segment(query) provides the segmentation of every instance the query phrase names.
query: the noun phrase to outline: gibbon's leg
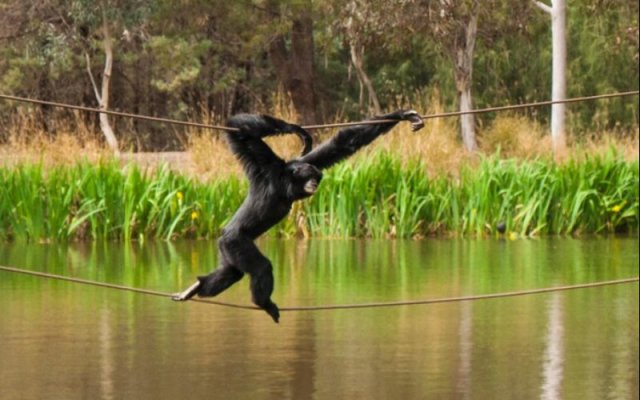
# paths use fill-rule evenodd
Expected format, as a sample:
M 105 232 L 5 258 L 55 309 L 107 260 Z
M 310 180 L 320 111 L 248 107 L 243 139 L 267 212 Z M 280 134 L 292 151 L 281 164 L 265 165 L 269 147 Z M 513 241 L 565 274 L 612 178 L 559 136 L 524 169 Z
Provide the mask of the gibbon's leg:
M 207 275 L 198 277 L 197 281 L 184 291 L 173 295 L 172 299 L 176 301 L 185 301 L 196 295 L 204 297 L 212 297 L 217 295 L 222 292 L 241 279 L 245 274 L 236 268 L 229 262 L 226 241 L 221 238 L 218 243 L 219 253 L 221 260 L 221 265 L 214 271 Z
M 196 294 L 201 297 L 212 297 L 217 295 L 222 292 L 241 279 L 245 274 L 231 265 L 223 265 L 210 274 L 208 275 L 198 277 L 198 280 L 188 288 L 182 292 L 173 295 L 172 299 L 176 301 L 184 301 L 188 300 Z
M 225 257 L 239 270 L 250 275 L 251 279 L 251 285 L 252 301 L 259 307 L 266 311 L 272 318 L 275 322 L 279 322 L 279 310 L 276 304 L 272 302 L 271 297 L 274 287 L 274 282 L 271 263 L 258 249 L 251 239 L 240 236 L 228 237 L 221 239 L 221 248 L 224 248 Z
M 279 310 L 276 304 L 272 302 L 271 298 L 274 288 L 274 281 L 271 262 L 265 258 L 258 264 L 251 264 L 252 271 L 248 272 L 251 278 L 251 283 L 252 301 L 258 306 L 263 309 L 273 318 L 276 323 L 279 321 Z

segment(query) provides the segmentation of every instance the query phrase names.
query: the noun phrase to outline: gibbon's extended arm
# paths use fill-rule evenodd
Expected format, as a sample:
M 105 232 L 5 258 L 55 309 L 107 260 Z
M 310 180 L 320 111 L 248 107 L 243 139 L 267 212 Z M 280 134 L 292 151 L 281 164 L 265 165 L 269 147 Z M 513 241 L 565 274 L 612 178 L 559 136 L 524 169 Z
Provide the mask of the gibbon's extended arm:
M 398 110 L 398 111 L 388 114 L 371 118 L 371 120 L 395 120 L 393 122 L 365 125 L 358 125 L 340 130 L 335 136 L 325 142 L 309 153 L 299 158 L 300 162 L 308 163 L 315 166 L 320 169 L 325 169 L 347 158 L 356 152 L 393 128 L 400 121 L 406 120 L 411 122 L 413 131 L 417 131 L 423 127 L 424 123 L 417 112 L 413 111 Z

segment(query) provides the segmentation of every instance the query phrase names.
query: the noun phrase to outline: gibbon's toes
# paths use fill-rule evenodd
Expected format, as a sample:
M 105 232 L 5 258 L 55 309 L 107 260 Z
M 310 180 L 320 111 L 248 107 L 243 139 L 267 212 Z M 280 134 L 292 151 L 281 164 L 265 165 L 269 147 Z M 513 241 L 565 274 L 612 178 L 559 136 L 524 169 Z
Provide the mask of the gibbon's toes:
M 275 323 L 279 323 L 280 313 L 278 308 L 276 304 L 275 303 L 271 303 L 265 307 L 264 308 L 265 311 L 271 316 Z
M 171 295 L 171 300 L 176 301 L 186 301 L 187 299 L 186 297 L 181 294 L 183 293 L 175 293 Z
M 198 279 L 195 283 L 185 290 L 181 292 L 173 294 L 170 298 L 174 301 L 186 301 L 188 300 L 198 293 L 201 283 Z

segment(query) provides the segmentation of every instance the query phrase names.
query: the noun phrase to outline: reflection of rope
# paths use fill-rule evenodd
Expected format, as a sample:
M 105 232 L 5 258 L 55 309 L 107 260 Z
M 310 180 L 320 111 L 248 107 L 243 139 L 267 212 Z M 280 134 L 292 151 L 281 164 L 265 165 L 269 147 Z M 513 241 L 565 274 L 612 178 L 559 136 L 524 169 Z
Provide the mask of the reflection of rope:
M 387 302 L 334 305 L 306 306 L 285 307 L 279 309 L 281 311 L 310 311 L 369 308 L 403 306 L 458 302 L 510 297 L 563 291 L 598 287 L 638 282 L 640 277 L 597 282 L 517 291 L 489 294 L 442 298 L 433 299 Z M 71 277 L 28 270 L 4 266 L 0 266 L 0 270 L 10 272 L 25 274 L 39 277 L 66 281 L 76 283 L 144 294 L 162 297 L 172 297 L 170 293 L 94 281 Z M 235 308 L 259 310 L 259 307 L 193 298 L 189 301 Z
M 228 131 L 236 131 L 239 129 L 224 126 L 205 124 L 157 117 L 93 108 L 88 107 L 22 97 L 0 94 L 0 99 L 38 104 L 90 112 L 94 112 L 123 117 L 187 126 L 210 129 Z M 424 119 L 441 118 L 457 116 L 468 114 L 476 114 L 519 109 L 545 106 L 550 105 L 594 100 L 619 97 L 636 96 L 640 93 L 640 91 L 629 91 L 623 92 L 578 97 L 561 100 L 536 102 L 521 104 L 494 107 L 464 111 L 441 113 L 420 116 Z M 341 127 L 368 124 L 381 124 L 396 121 L 390 120 L 371 120 L 365 121 L 304 126 L 302 127 L 308 130 Z

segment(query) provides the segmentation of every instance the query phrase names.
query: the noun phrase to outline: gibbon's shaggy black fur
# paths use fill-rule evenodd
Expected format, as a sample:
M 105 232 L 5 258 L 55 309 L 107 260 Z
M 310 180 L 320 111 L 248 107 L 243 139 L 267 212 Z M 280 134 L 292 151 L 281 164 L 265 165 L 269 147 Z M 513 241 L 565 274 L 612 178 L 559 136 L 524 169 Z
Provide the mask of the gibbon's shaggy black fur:
M 227 139 L 231 150 L 241 163 L 250 183 L 248 196 L 224 229 L 218 243 L 221 265 L 211 274 L 199 277 L 195 283 L 184 291 L 174 295 L 173 300 L 180 301 L 187 300 L 197 294 L 202 297 L 216 296 L 242 278 L 245 273 L 249 274 L 253 302 L 268 313 L 276 323 L 279 319 L 279 309 L 271 299 L 274 286 L 271 262 L 255 247 L 254 240 L 284 218 L 289 212 L 294 201 L 306 198 L 315 193 L 322 178 L 321 171 L 343 160 L 391 129 L 400 121 L 409 120 L 415 132 L 425 125 L 416 111 L 399 110 L 373 119 L 394 121 L 386 123 L 354 126 L 343 129 L 311 152 L 312 138 L 302 127 L 268 116 L 243 114 L 233 116 L 228 122 L 229 127 L 238 128 L 239 132 L 227 132 Z M 262 139 L 267 136 L 295 133 L 303 141 L 304 149 L 301 156 L 286 162 L 276 155 Z

